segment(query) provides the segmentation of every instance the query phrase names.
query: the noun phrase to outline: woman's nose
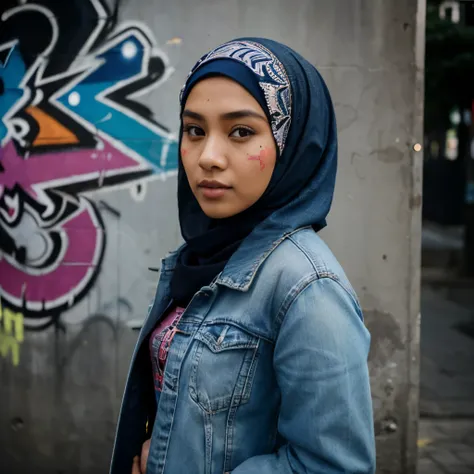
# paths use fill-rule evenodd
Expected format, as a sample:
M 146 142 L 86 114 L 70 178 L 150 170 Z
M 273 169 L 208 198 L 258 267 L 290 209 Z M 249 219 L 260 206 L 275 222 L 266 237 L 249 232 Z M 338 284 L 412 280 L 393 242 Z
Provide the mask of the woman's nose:
M 206 145 L 201 154 L 199 160 L 199 165 L 206 170 L 210 170 L 214 168 L 225 169 L 227 166 L 227 161 L 225 152 L 225 148 L 222 143 L 215 139 L 208 139 Z

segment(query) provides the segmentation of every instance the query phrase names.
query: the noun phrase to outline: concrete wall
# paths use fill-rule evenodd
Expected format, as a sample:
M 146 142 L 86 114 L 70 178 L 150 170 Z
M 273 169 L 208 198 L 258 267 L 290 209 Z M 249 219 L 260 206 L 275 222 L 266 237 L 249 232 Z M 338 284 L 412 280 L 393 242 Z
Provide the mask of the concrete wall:
M 269 36 L 289 44 L 318 66 L 332 91 L 340 131 L 340 168 L 335 204 L 324 236 L 342 262 L 359 293 L 373 339 L 370 365 L 377 436 L 379 473 L 413 473 L 416 441 L 419 252 L 422 155 L 412 149 L 421 138 L 424 21 L 424 0 L 200 0 L 125 0 L 117 4 L 109 0 L 23 1 L 2 0 L 0 28 L 0 204 L 0 464 L 4 473 L 106 473 L 125 374 L 137 332 L 133 328 L 143 319 L 158 276 L 147 268 L 159 266 L 160 257 L 180 242 L 175 200 L 176 143 L 178 92 L 193 62 L 210 48 L 233 37 L 248 35 Z

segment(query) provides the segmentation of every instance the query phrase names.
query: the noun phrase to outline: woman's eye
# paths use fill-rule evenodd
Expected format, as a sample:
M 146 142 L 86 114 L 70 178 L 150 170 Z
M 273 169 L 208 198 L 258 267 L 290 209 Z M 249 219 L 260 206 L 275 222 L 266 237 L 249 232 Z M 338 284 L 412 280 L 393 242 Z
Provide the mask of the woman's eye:
M 241 127 L 234 129 L 233 132 L 231 134 L 232 137 L 237 138 L 245 138 L 255 134 L 254 133 L 253 130 L 247 128 Z
M 188 134 L 189 136 L 193 137 L 197 137 L 204 136 L 204 131 L 200 127 L 194 126 L 189 125 L 184 127 L 184 132 Z

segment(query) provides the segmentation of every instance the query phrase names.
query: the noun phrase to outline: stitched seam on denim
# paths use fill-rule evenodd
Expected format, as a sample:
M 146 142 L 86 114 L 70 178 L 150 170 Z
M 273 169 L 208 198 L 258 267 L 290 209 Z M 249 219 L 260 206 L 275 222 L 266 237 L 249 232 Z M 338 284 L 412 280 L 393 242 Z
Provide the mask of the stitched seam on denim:
M 249 377 L 253 383 L 253 380 L 255 372 L 255 365 L 258 359 L 258 353 L 259 343 L 253 348 L 253 353 L 251 358 L 247 357 L 247 354 L 244 355 L 239 372 L 234 390 L 229 403 L 231 408 L 234 407 L 236 408 L 241 405 L 248 403 L 250 396 L 250 390 L 248 396 L 246 394 L 246 389 L 249 384 Z M 241 389 L 240 389 L 236 395 L 235 391 L 239 385 L 240 379 L 244 374 L 245 379 Z M 247 364 L 248 366 L 248 370 L 242 374 Z M 218 411 L 229 408 L 225 406 Z M 245 351 L 248 352 L 249 348 Z M 225 397 L 220 397 L 223 399 Z
M 248 327 L 240 324 L 231 319 L 221 318 L 216 318 L 211 321 L 203 322 L 202 326 L 211 326 L 214 324 L 227 324 L 235 327 L 243 331 L 248 333 L 253 336 L 264 340 L 274 345 L 274 341 L 266 335 L 256 331 L 256 330 L 248 328 Z
M 337 284 L 343 289 L 345 293 L 347 293 L 353 302 L 358 311 L 360 317 L 363 322 L 363 316 L 357 296 L 353 290 L 352 291 L 348 288 L 344 284 L 337 275 L 330 273 L 329 273 L 320 279 L 324 279 L 323 278 L 329 279 L 333 281 Z
M 293 239 L 293 236 L 290 236 L 289 239 L 303 254 L 307 259 L 315 271 L 319 275 L 328 272 L 327 266 L 323 262 L 322 265 L 316 265 L 316 264 L 309 254 L 306 249 L 304 249 L 302 245 L 301 245 Z
M 228 410 L 231 403 L 232 397 L 221 397 L 215 400 L 219 404 L 217 409 L 213 410 L 210 404 L 209 407 L 205 407 L 201 402 L 197 401 L 192 397 L 190 397 L 192 403 L 194 403 L 199 410 L 208 415 L 215 415 L 224 411 Z
M 305 226 L 291 231 L 285 234 L 272 245 L 259 259 L 251 268 L 249 272 L 249 277 L 244 280 L 242 284 L 235 284 L 232 279 L 228 278 L 221 278 L 216 282 L 232 289 L 236 289 L 242 291 L 246 291 L 251 285 L 259 268 L 273 251 L 286 239 L 290 236 L 302 230 L 310 228 L 310 226 Z
M 217 398 L 214 400 L 205 399 L 205 403 L 199 396 L 199 390 L 197 378 L 197 373 L 200 361 L 204 348 L 202 344 L 197 346 L 193 359 L 196 363 L 192 369 L 189 386 L 189 392 L 191 400 L 205 413 L 211 415 L 227 410 L 232 404 L 232 396 L 225 396 Z M 199 356 L 197 359 L 196 355 L 199 350 Z M 217 408 L 213 408 L 214 404 Z M 244 360 L 243 358 L 242 365 Z
M 297 232 L 305 228 L 300 228 L 283 235 L 279 240 L 275 242 L 273 246 L 269 249 L 253 267 L 250 272 L 250 276 L 243 287 L 248 289 L 251 285 L 255 277 L 257 272 L 260 267 L 273 251 L 285 240 L 290 237 Z
M 259 343 L 255 347 L 245 348 L 246 352 L 253 348 L 253 353 L 250 360 L 247 355 L 243 357 L 232 395 L 219 397 L 211 400 L 206 400 L 207 406 L 199 399 L 199 389 L 197 379 L 197 371 L 200 359 L 202 355 L 202 346 L 198 346 L 195 352 L 197 353 L 200 347 L 199 358 L 192 370 L 189 386 L 190 399 L 204 412 L 211 415 L 228 410 L 233 407 L 237 407 L 247 403 L 250 397 L 250 391 L 247 398 L 245 391 L 249 383 L 249 378 L 252 378 L 251 383 L 253 384 L 256 364 L 258 360 L 258 353 Z M 239 385 L 239 379 L 244 376 L 245 379 L 241 389 L 236 395 L 235 391 Z M 247 373 L 242 373 L 247 363 L 249 365 Z
M 190 377 L 189 384 L 189 391 L 190 397 L 198 406 L 202 406 L 199 400 L 197 385 L 197 371 L 200 359 L 202 355 L 203 349 L 203 345 L 197 344 L 195 348 L 191 352 L 191 358 L 192 364 Z
M 276 334 L 278 335 L 281 325 L 289 309 L 300 293 L 309 286 L 312 282 L 320 279 L 319 273 L 312 273 L 307 275 L 298 281 L 289 291 L 287 295 L 283 301 L 276 317 L 277 329 Z
M 245 403 L 244 392 L 244 388 L 246 383 L 246 379 L 251 369 L 251 364 L 253 360 L 255 353 L 255 349 L 253 354 L 249 365 L 247 359 L 248 359 L 247 354 L 244 354 L 237 377 L 236 382 L 232 394 L 230 398 L 230 407 L 237 407 L 240 405 Z M 245 375 L 245 379 L 242 385 L 239 384 L 241 378 L 244 370 L 248 364 L 248 370 Z
M 277 330 L 277 334 L 289 310 L 299 295 L 309 286 L 315 281 L 322 281 L 326 279 L 333 281 L 341 287 L 345 293 L 349 295 L 351 299 L 356 305 L 359 309 L 359 305 L 350 291 L 347 290 L 344 285 L 342 285 L 337 275 L 330 273 L 325 274 L 327 275 L 318 275 L 313 274 L 302 279 L 294 286 L 292 288 L 283 302 L 279 312 L 277 316 L 276 321 L 278 325 Z M 282 316 L 283 309 L 285 314 Z M 286 302 L 290 299 L 289 303 Z M 285 309 L 285 303 L 287 304 Z
M 239 385 L 239 380 L 242 376 L 242 373 L 245 367 L 247 358 L 245 353 L 240 365 L 240 366 L 234 387 L 231 395 L 219 397 L 213 400 L 209 400 L 209 405 L 210 413 L 214 414 L 231 409 L 234 407 L 238 407 L 239 405 L 244 403 L 243 393 L 242 389 L 238 389 Z M 245 381 L 242 386 L 242 388 L 245 384 Z
M 246 400 L 246 403 L 250 398 L 251 392 L 253 385 L 253 381 L 255 377 L 255 372 L 259 354 L 260 341 L 259 340 L 256 348 L 255 348 L 248 372 L 246 378 L 243 389 L 243 400 Z M 246 395 L 247 385 L 249 387 L 248 398 Z
M 208 336 L 207 334 L 198 332 L 195 337 L 195 338 L 203 343 L 210 349 L 212 353 L 217 354 L 224 352 L 228 350 L 251 349 L 255 349 L 258 345 L 258 341 L 251 340 L 251 341 L 235 343 L 230 345 L 223 346 L 223 348 L 216 350 L 217 344 L 215 340 L 212 336 Z M 254 339 L 254 336 L 251 337 Z
M 174 397 L 174 405 L 171 412 L 172 416 L 169 422 L 170 427 L 167 433 L 163 433 L 166 437 L 166 446 L 164 450 L 164 454 L 162 458 L 158 462 L 161 467 L 161 473 L 163 473 L 165 469 L 168 456 L 169 447 L 170 443 L 171 435 L 173 428 L 178 402 L 179 396 L 179 382 L 176 388 L 176 393 Z M 183 347 L 182 355 L 180 355 L 180 362 L 177 377 L 178 381 L 179 380 L 184 359 L 186 355 L 190 348 L 192 339 L 190 339 L 187 343 L 185 348 Z
M 233 441 L 234 435 L 235 419 L 238 408 L 238 406 L 231 406 L 229 410 L 226 425 L 225 441 L 224 462 L 224 470 L 231 469 L 232 456 L 233 452 Z
M 197 372 L 200 358 L 201 358 L 204 347 L 200 344 L 196 344 L 196 347 L 192 350 L 190 355 L 192 363 L 189 386 L 190 398 L 199 406 L 201 406 L 199 399 L 197 387 Z
M 199 400 L 197 385 L 197 375 L 198 363 L 196 363 L 192 370 L 192 374 L 190 380 L 189 387 L 188 391 L 191 399 L 196 405 L 204 411 L 213 414 L 212 410 L 211 401 L 208 399 L 209 407 L 205 408 Z M 189 345 L 191 345 L 193 340 L 197 340 L 203 342 L 196 338 L 200 328 L 206 325 L 205 320 L 209 313 L 215 298 L 217 298 L 217 294 L 214 294 L 214 298 L 212 300 L 209 304 L 204 316 L 199 327 L 196 330 Z M 193 374 L 195 377 L 194 386 L 192 390 L 191 390 L 193 383 Z M 197 347 L 202 347 L 202 343 L 201 345 L 197 345 Z M 200 358 L 202 355 L 202 349 L 201 351 Z M 184 362 L 182 360 L 181 364 Z M 191 394 L 194 393 L 194 396 Z
M 205 470 L 206 474 L 211 474 L 212 468 L 212 426 L 211 415 L 208 413 L 203 413 L 205 421 L 205 443 L 206 447 L 205 460 Z
M 215 323 L 217 322 L 203 322 L 200 328 L 206 327 L 219 326 L 223 324 L 228 327 L 232 327 L 240 331 L 247 339 L 247 341 L 243 341 L 225 344 L 226 338 L 223 341 L 222 349 L 216 351 L 217 341 L 211 336 L 208 333 L 198 330 L 195 335 L 196 338 L 207 345 L 212 352 L 218 353 L 228 349 L 248 349 L 257 347 L 259 337 L 251 332 L 231 322 Z

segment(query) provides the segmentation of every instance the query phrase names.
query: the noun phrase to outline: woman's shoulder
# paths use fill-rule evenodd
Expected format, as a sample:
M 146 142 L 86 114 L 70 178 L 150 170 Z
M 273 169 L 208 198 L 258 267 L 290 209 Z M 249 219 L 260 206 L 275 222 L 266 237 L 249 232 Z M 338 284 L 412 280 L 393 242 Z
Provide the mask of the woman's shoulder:
M 323 239 L 310 228 L 302 228 L 288 235 L 277 244 L 267 256 L 259 268 L 248 295 L 253 315 L 258 314 L 262 321 L 261 325 L 265 326 L 267 318 L 272 322 L 270 334 L 276 338 L 278 333 L 278 329 L 289 309 L 297 299 L 309 309 L 313 307 L 313 300 L 311 296 L 321 291 L 326 295 L 325 301 L 334 300 L 342 307 L 356 308 L 360 306 L 356 295 L 342 268 L 333 253 Z M 311 311 L 307 311 L 308 317 L 314 318 L 315 314 Z M 306 303 L 302 303 L 305 294 L 309 297 Z M 312 288 L 310 292 L 305 290 Z
M 284 285 L 283 292 L 302 284 L 309 283 L 317 279 L 328 278 L 337 281 L 351 293 L 355 293 L 341 265 L 329 247 L 319 235 L 311 228 L 302 228 L 287 236 L 279 243 L 269 255 L 262 268 L 262 275 L 265 279 L 271 278 Z
M 267 265 L 280 267 L 286 271 L 290 271 L 302 276 L 315 273 L 322 277 L 333 274 L 337 275 L 344 271 L 329 247 L 319 235 L 312 228 L 306 227 L 294 232 L 286 236 L 274 249 L 270 254 L 267 260 Z

